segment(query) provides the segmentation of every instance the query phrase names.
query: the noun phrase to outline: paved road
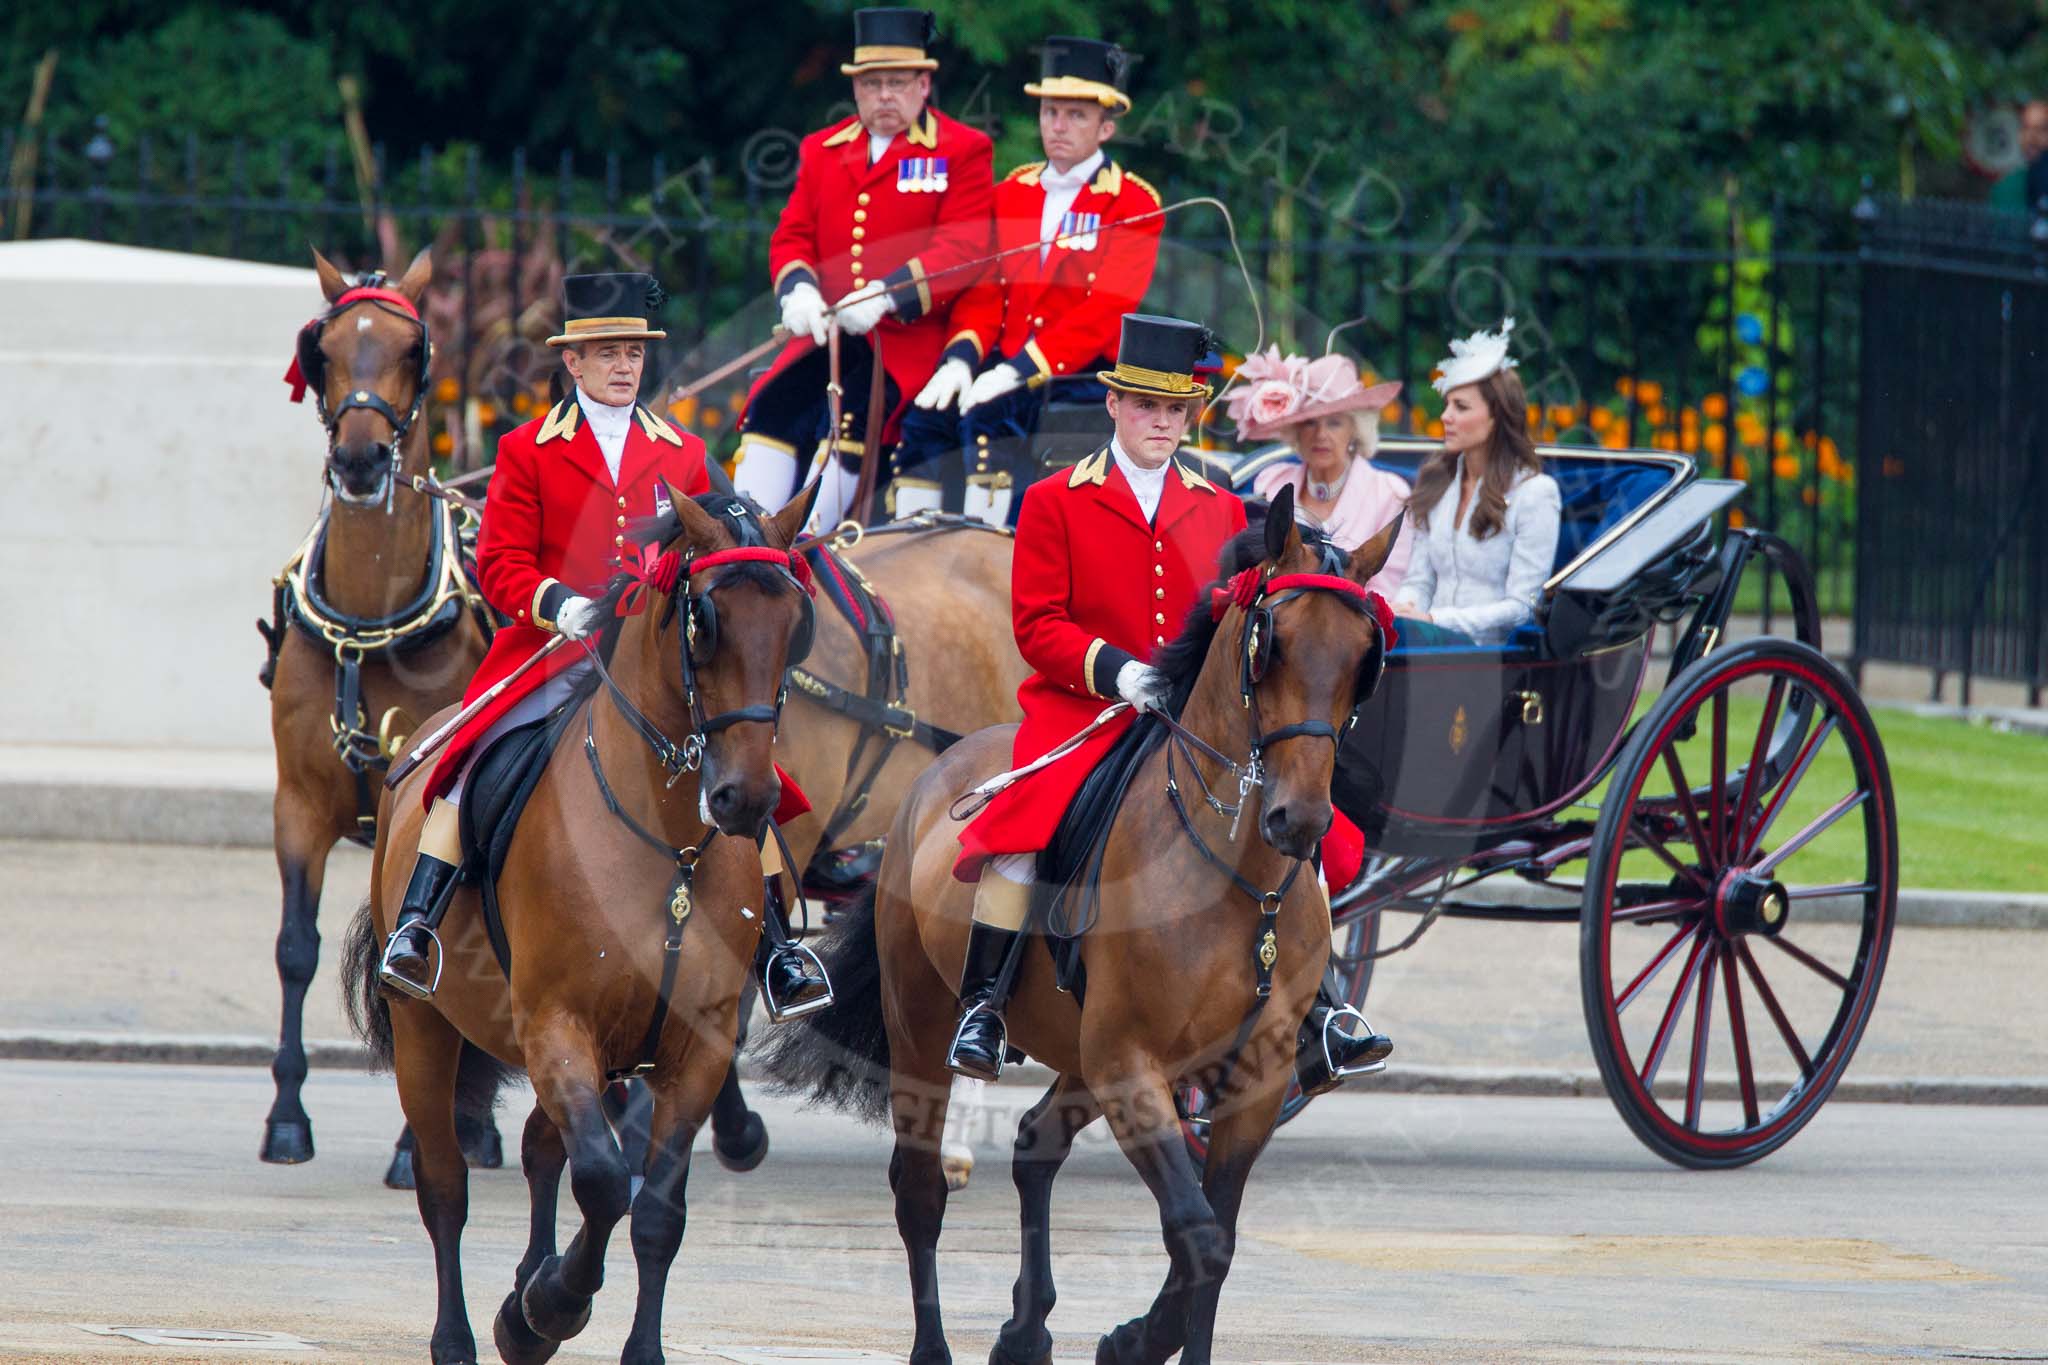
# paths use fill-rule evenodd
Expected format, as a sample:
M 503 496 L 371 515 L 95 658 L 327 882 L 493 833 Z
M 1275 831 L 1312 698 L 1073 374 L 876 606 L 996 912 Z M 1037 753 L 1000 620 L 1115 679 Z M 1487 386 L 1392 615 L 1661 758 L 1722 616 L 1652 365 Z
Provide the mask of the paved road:
M 2048 1351 L 2048 1169 L 2042 1109 L 1833 1105 L 1789 1148 L 1747 1171 L 1710 1175 L 1674 1171 L 1639 1148 L 1604 1101 L 1345 1096 L 1323 1101 L 1278 1137 L 1248 1196 L 1239 1261 L 1223 1300 L 1221 1359 L 1240 1361 L 2041 1359 Z M 308 1097 L 321 1117 L 319 1160 L 297 1169 L 259 1166 L 253 1143 L 270 1085 L 258 1069 L 3 1063 L 0 1079 L 0 1360 L 130 1361 L 202 1357 L 88 1334 L 78 1323 L 289 1332 L 319 1343 L 319 1358 L 375 1362 L 421 1359 L 431 1314 L 430 1255 L 410 1199 L 377 1186 L 397 1111 L 385 1078 L 317 1073 Z M 806 1347 L 832 1358 L 907 1350 L 907 1291 L 884 1183 L 885 1140 L 844 1120 L 768 1104 L 775 1150 L 750 1177 L 700 1163 L 691 1190 L 690 1231 L 671 1286 L 670 1359 L 758 1360 L 744 1346 Z M 1117 1152 L 1097 1138 L 1071 1162 L 1056 1199 L 1059 1357 L 1091 1358 L 1094 1335 L 1146 1303 L 1163 1270 L 1152 1206 Z M 980 1359 L 1006 1311 L 1015 1258 L 1014 1197 L 987 1143 L 982 1175 L 950 1208 L 942 1272 L 953 1344 L 962 1361 Z M 514 1172 L 477 1173 L 465 1259 L 472 1313 L 484 1338 L 523 1238 L 524 1186 Z M 561 1359 L 615 1359 L 630 1315 L 631 1258 L 622 1234 L 592 1326 Z M 1005 1087 L 996 1102 L 1014 1108 L 1029 1097 Z
M 6 987 L 0 991 L 0 1031 L 230 1035 L 267 1043 L 276 1038 L 279 989 L 272 956 L 279 912 L 275 862 L 267 850 L 0 840 L 0 923 L 38 924 L 58 931 L 11 936 Z M 1397 1066 L 1592 1070 L 1578 983 L 1578 933 L 1574 926 L 1444 921 L 1413 950 L 1380 963 L 1370 999 L 1373 1021 L 1397 1039 Z M 2048 970 L 2048 931 L 1903 927 L 1897 932 L 1879 1002 L 1850 1078 L 2039 1077 L 2048 1073 L 2035 1002 Z M 311 1039 L 348 1040 L 334 965 L 344 925 L 368 887 L 368 853 L 346 846 L 333 854 L 321 917 L 323 961 L 307 1003 L 306 1034 Z M 1845 925 L 1803 925 L 1799 940 L 1829 956 L 1853 941 Z M 316 1141 L 324 1140 L 322 1109 L 314 1104 Z

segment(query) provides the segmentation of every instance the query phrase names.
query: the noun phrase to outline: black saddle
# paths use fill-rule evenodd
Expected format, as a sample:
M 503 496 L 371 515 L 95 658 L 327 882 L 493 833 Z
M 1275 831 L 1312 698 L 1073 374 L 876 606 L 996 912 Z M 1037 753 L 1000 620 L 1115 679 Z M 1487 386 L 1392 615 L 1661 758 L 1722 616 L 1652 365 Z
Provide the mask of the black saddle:
M 566 703 L 538 720 L 506 732 L 473 761 L 458 809 L 465 878 L 480 886 L 485 927 L 495 956 L 509 979 L 510 953 L 498 900 L 497 884 L 521 813 L 570 723 L 599 682 L 594 674 L 579 684 Z
M 1096 920 L 1102 858 L 1114 819 L 1139 768 L 1163 743 L 1169 731 L 1151 715 L 1140 715 L 1090 772 L 1069 805 L 1039 861 L 1039 875 L 1034 892 L 1033 920 L 1043 929 L 1055 963 L 1058 986 L 1081 1000 L 1085 994 L 1085 969 L 1079 952 L 1083 937 Z

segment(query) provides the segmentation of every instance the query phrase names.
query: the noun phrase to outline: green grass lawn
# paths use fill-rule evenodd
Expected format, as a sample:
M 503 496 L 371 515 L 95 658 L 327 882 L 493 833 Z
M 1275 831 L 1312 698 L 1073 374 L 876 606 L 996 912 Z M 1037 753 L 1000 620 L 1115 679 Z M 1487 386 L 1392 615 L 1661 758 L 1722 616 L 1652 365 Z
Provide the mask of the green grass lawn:
M 2048 736 L 1996 732 L 1990 726 L 1878 707 L 1873 712 L 1890 767 L 1898 813 L 1901 887 L 1926 889 L 2048 893 Z M 1864 839 L 1860 817 L 1853 814 L 1841 820 L 1787 864 L 1788 883 L 1850 882 L 1864 876 Z M 1772 831 L 1772 845 L 1794 832 L 1851 789 L 1850 765 L 1841 739 L 1830 739 Z M 1761 715 L 1760 699 L 1738 695 L 1732 700 L 1729 722 L 1730 765 L 1743 762 Z M 1692 783 L 1704 783 L 1709 767 L 1707 740 L 1703 735 L 1679 747 L 1680 758 Z M 1652 876 L 1652 854 L 1631 852 L 1627 866 L 1635 875 Z M 1648 789 L 1669 792 L 1669 782 Z

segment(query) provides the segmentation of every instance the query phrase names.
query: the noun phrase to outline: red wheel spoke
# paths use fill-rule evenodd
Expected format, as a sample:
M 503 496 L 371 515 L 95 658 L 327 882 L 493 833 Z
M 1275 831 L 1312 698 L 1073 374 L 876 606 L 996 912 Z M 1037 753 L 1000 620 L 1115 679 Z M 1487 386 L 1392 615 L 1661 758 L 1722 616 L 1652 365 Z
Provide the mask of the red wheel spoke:
M 1731 944 L 1723 943 L 1721 947 L 1722 971 L 1730 1023 L 1732 1049 L 1735 1057 L 1746 1126 L 1753 1129 L 1760 1123 L 1756 1089 L 1736 966 L 1735 951 Z
M 1788 796 L 1804 777 L 1825 740 L 1833 733 L 1837 725 L 1837 718 L 1831 716 L 1810 733 L 1794 765 L 1777 788 L 1754 829 L 1742 843 L 1738 856 L 1743 859 L 1750 857 L 1766 836 L 1772 824 L 1782 810 Z
M 1711 827 L 1714 859 L 1723 866 L 1729 861 L 1730 845 L 1727 805 L 1727 692 L 1723 690 L 1714 692 L 1712 700 L 1711 753 Z
M 1845 992 L 1851 989 L 1849 980 L 1794 944 L 1780 936 L 1767 938 L 1768 941 L 1790 956 Z
M 1707 884 L 1696 869 L 1680 862 L 1665 846 L 1662 840 L 1654 837 L 1643 827 L 1640 817 L 1631 816 L 1630 826 L 1641 841 L 1642 846 L 1651 852 L 1680 875 L 1690 880 L 1703 891 L 1709 890 Z
M 1663 918 L 1675 912 L 1705 910 L 1704 902 L 1698 897 L 1676 898 L 1618 909 L 1611 914 L 1611 921 L 1617 923 Z
M 1865 788 L 1842 798 L 1768 856 L 1755 864 L 1751 872 L 1758 877 L 1767 875 L 1782 862 L 1824 832 L 1843 816 L 1869 799 L 1871 793 Z
M 1663 760 L 1674 786 L 1679 807 L 1689 829 L 1695 850 L 1701 862 L 1715 867 L 1714 850 L 1708 842 L 1692 792 L 1675 749 L 1667 743 L 1662 752 Z
M 1692 984 L 1708 939 L 1707 931 L 1702 927 L 1695 932 L 1693 944 L 1680 980 L 1670 999 L 1644 1064 L 1638 1078 L 1647 1094 L 1651 1091 L 1658 1068 L 1673 1034 L 1676 1021 Z
M 1810 1078 L 1814 1070 L 1812 1062 L 1774 993 L 1760 971 L 1745 941 L 1737 941 L 1736 950 L 1751 981 L 1800 1069 L 1802 1076 Z
M 1716 969 L 1720 959 L 1718 948 L 1709 948 L 1701 963 L 1695 1013 L 1692 1047 L 1686 1092 L 1684 1126 L 1697 1131 L 1699 1126 L 1709 1039 L 1711 1030 L 1711 1008 Z
M 1679 928 L 1622 993 L 1615 998 L 1614 1005 L 1617 1016 L 1634 1000 L 1675 954 L 1684 941 L 1695 932 L 1695 925 L 1684 925 Z
M 1737 855 L 1747 856 L 1748 848 L 1745 837 L 1752 800 L 1758 796 L 1757 786 L 1765 766 L 1770 742 L 1787 685 L 1784 678 L 1776 677 L 1772 681 L 1766 700 L 1762 718 L 1745 771 L 1741 791 L 1734 812 L 1731 826 L 1730 861 Z

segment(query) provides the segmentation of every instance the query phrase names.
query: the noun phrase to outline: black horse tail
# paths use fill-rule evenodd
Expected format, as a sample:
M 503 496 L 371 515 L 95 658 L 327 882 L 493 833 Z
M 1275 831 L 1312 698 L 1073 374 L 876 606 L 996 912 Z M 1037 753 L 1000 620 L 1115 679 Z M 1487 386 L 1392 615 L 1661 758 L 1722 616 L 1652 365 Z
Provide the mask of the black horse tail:
M 383 954 L 369 900 L 365 898 L 348 926 L 342 948 L 342 986 L 344 1001 L 352 1030 L 369 1050 L 373 1070 L 393 1070 L 395 1051 L 389 1003 L 380 990 L 376 973 Z
M 776 1093 L 797 1094 L 879 1125 L 888 1123 L 890 1107 L 890 1048 L 883 1015 L 883 997 L 876 937 L 874 888 L 871 883 L 836 919 L 816 948 L 832 982 L 835 1001 L 832 1007 L 779 1026 L 757 1051 Z
M 351 1028 L 369 1051 L 373 1070 L 394 1070 L 395 1050 L 389 1001 L 380 988 L 376 973 L 384 949 L 377 935 L 372 913 L 367 898 L 349 924 L 342 948 L 343 996 Z M 460 1132 L 466 1124 L 484 1123 L 493 1119 L 503 1087 L 523 1073 L 464 1039 L 458 1064 L 453 1101 Z

